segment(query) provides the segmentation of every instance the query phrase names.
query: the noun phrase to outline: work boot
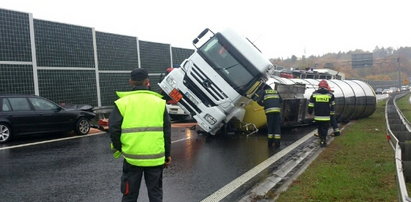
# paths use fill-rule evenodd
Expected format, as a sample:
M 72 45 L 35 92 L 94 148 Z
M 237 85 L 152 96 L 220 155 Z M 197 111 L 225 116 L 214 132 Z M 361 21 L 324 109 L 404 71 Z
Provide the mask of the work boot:
M 278 139 L 277 138 L 274 142 L 275 146 L 274 144 L 275 148 L 279 148 L 280 146 L 280 140 Z
M 340 134 L 340 132 L 337 128 L 334 132 L 334 136 L 339 136 Z
M 279 134 L 275 134 L 274 137 L 275 148 L 279 148 L 280 146 L 281 135 Z
M 326 138 L 320 138 L 320 147 L 326 147 L 327 143 L 326 142 Z
M 274 134 L 269 134 L 267 135 L 268 141 L 268 147 L 272 147 L 272 145 L 274 141 Z
M 269 138 L 267 142 L 268 143 L 268 147 L 272 147 L 274 140 L 273 138 Z

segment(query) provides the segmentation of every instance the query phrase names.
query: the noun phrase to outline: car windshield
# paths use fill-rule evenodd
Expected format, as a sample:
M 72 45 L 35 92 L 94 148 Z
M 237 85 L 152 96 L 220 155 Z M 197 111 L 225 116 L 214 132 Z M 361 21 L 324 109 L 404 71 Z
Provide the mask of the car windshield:
M 225 44 L 215 36 L 215 37 L 211 39 L 198 50 L 205 59 L 226 81 L 232 85 L 234 89 L 241 91 L 246 91 L 247 86 L 257 77 L 251 73 L 241 61 L 240 63 L 239 57 L 243 57 L 238 54 L 234 54 L 232 50 L 233 48 L 229 44 Z

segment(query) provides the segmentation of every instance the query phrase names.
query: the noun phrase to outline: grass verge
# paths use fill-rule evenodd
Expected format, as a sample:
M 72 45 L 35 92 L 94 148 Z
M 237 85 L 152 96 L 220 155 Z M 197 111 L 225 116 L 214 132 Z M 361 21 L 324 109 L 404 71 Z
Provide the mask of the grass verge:
M 398 107 L 406 118 L 407 118 L 408 121 L 411 121 L 411 105 L 409 101 L 410 97 L 410 94 L 403 96 L 402 98 L 398 99 L 396 103 Z
M 277 201 L 365 201 L 397 201 L 397 185 L 395 179 L 395 174 L 394 153 L 386 139 L 386 126 L 384 114 L 385 106 L 385 102 L 383 101 L 377 104 L 376 112 L 368 118 L 358 120 L 344 129 L 342 136 L 336 137 L 332 143 L 326 147 L 318 157 L 308 168 L 305 172 L 294 181 L 287 191 L 281 194 Z

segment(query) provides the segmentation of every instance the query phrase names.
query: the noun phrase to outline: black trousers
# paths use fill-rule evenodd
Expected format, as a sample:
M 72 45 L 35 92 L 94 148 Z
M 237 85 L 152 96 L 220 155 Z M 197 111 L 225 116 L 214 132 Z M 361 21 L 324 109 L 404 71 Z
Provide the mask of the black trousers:
M 267 113 L 266 115 L 267 121 L 267 133 L 273 135 L 281 135 L 281 118 L 280 113 L 276 113 L 275 112 L 271 113 Z
M 161 202 L 163 194 L 162 187 L 162 183 L 163 165 L 159 166 L 151 167 L 143 167 L 135 166 L 130 164 L 124 159 L 123 166 L 123 171 L 121 179 L 121 192 L 123 193 L 122 202 L 136 202 L 138 197 L 142 178 L 143 174 L 146 184 L 148 193 L 149 201 L 152 202 Z
M 331 124 L 334 130 L 336 130 L 338 128 L 338 124 L 336 119 L 335 116 L 336 115 L 330 115 L 330 118 Z
M 316 121 L 317 125 L 318 134 L 320 138 L 320 139 L 324 139 L 325 141 L 326 135 L 327 137 L 329 127 L 330 125 L 330 121 Z

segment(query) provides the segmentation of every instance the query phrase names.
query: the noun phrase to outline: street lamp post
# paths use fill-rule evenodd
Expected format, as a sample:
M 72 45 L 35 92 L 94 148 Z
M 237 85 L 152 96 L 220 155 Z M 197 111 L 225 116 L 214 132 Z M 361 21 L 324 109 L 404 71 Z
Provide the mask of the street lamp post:
M 400 63 L 400 59 L 398 56 L 397 60 L 398 66 L 398 86 L 399 84 L 398 88 L 401 89 L 401 76 Z

